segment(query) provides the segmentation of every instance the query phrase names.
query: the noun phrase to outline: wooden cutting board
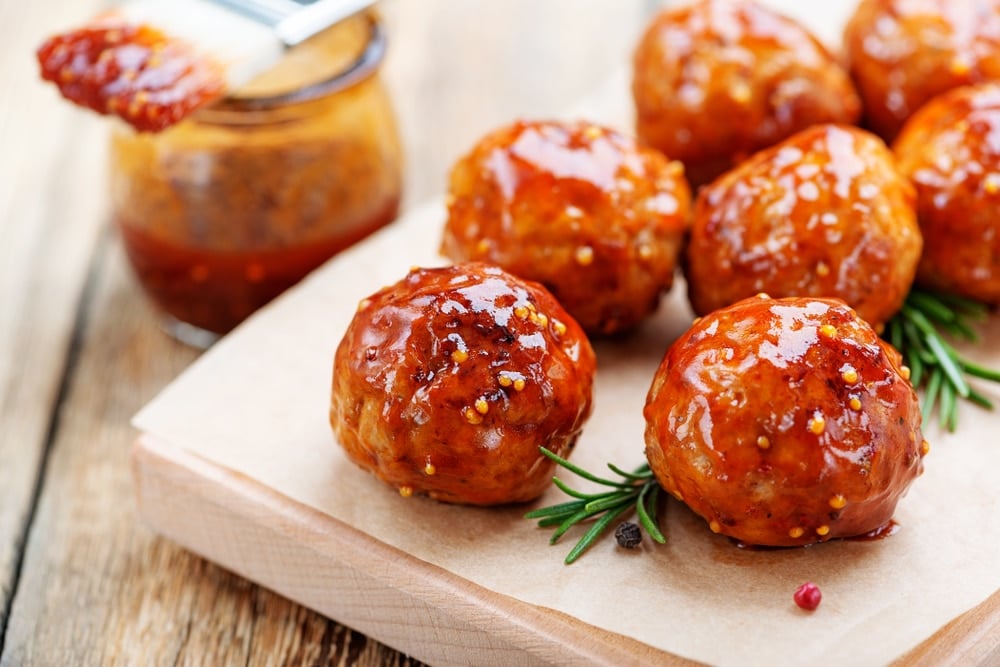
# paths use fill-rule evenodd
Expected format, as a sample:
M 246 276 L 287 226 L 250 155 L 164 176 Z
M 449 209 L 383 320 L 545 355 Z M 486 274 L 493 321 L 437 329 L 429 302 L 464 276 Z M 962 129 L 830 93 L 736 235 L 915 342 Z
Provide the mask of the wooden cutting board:
M 155 531 L 226 568 L 412 656 L 435 665 L 478 666 L 543 665 L 693 665 L 697 664 L 579 621 L 567 615 L 497 594 L 383 543 L 331 517 L 292 500 L 258 482 L 150 436 L 142 436 L 134 444 L 132 459 L 139 515 Z M 894 664 L 901 665 L 1000 665 L 1000 592 L 984 602 L 956 619 Z
M 692 665 L 638 642 L 581 623 L 568 616 L 501 596 L 387 545 L 339 521 L 289 499 L 259 483 L 150 437 L 141 437 L 132 449 L 139 513 L 153 529 L 197 553 L 317 611 L 415 657 L 435 665 L 592 664 L 622 665 L 643 664 Z

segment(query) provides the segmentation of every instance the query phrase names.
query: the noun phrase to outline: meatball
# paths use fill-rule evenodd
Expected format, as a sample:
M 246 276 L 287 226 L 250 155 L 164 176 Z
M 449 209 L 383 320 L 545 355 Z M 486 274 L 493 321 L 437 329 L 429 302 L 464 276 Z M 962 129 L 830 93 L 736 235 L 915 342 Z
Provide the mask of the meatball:
M 668 350 L 654 378 L 645 406 L 647 459 L 660 484 L 707 521 L 712 530 L 752 545 L 793 546 L 867 533 L 886 525 L 913 479 L 922 472 L 922 459 L 929 449 L 922 436 L 919 403 L 897 350 L 882 341 L 870 326 L 839 300 L 803 298 L 772 299 L 759 295 L 702 318 Z
M 637 113 L 637 134 L 641 140 L 684 163 L 691 185 L 703 185 L 758 150 L 774 144 L 811 125 L 829 122 L 851 124 L 860 118 L 860 102 L 847 73 L 812 35 L 792 20 L 752 2 L 732 0 L 702 0 L 692 5 L 665 9 L 650 23 L 634 54 L 632 91 Z
M 538 122 L 520 121 L 489 134 L 456 164 L 451 174 L 448 216 L 441 251 L 455 261 L 486 261 L 546 286 L 589 334 L 611 334 L 630 329 L 657 308 L 661 294 L 671 288 L 676 264 L 690 215 L 691 196 L 681 165 L 613 130 L 586 123 Z
M 846 27 L 844 41 L 850 71 L 864 104 L 866 124 L 888 142 L 894 138 L 907 118 L 929 99 L 954 87 L 1000 78 L 1000 0 L 862 0 Z
M 333 431 L 349 458 L 407 496 L 415 493 L 452 503 L 489 505 L 527 501 L 538 497 L 551 482 L 553 464 L 538 451 L 543 446 L 563 457 L 568 454 L 591 411 L 595 355 L 581 328 L 543 287 L 482 264 L 412 270 L 405 279 L 363 300 L 335 354 L 330 415 Z
M 1000 84 L 987 83 L 974 87 L 963 87 L 936 98 L 920 109 L 905 125 L 894 146 L 900 170 L 913 181 L 917 193 L 917 216 L 926 245 L 917 270 L 917 282 L 932 289 L 961 295 L 993 304 L 1000 304 Z
M 775 146 L 759 153 L 699 192 L 685 264 L 691 305 L 701 315 L 763 291 L 775 297 L 796 296 L 839 297 L 857 309 L 859 315 L 878 329 L 900 308 L 911 286 L 923 244 L 914 212 L 915 196 L 911 184 L 897 172 L 891 152 L 876 136 L 855 128 L 827 125 L 810 128 Z

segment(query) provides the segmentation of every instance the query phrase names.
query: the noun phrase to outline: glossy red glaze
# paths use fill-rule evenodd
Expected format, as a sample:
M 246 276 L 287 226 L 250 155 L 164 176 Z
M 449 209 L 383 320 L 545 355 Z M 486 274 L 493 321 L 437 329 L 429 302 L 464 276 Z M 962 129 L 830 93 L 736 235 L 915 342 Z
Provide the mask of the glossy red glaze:
M 335 434 L 351 460 L 407 495 L 417 492 L 445 502 L 488 505 L 526 501 L 537 497 L 550 485 L 553 463 L 538 452 L 541 446 L 566 457 L 590 413 L 596 358 L 582 330 L 542 286 L 515 278 L 498 268 L 476 263 L 437 269 L 414 269 L 406 278 L 363 301 L 338 348 L 334 364 L 330 419 Z
M 701 0 L 696 3 L 667 8 L 657 15 L 648 27 L 635 52 L 632 90 L 637 110 L 637 133 L 641 140 L 685 164 L 690 182 L 695 185 L 706 183 L 760 149 L 773 144 L 813 124 L 832 122 L 853 124 L 860 115 L 860 102 L 847 74 L 821 44 L 799 24 L 756 3 L 743 0 Z
M 543 283 L 589 333 L 610 334 L 631 328 L 657 308 L 661 294 L 671 287 L 678 255 L 690 214 L 690 194 L 681 166 L 616 131 L 582 122 L 521 121 L 488 134 L 455 166 L 451 174 L 449 211 L 441 251 L 455 261 L 484 261 L 500 265 L 513 274 Z
M 914 191 L 909 182 L 897 172 L 892 154 L 876 136 L 855 128 L 827 125 L 810 128 L 769 149 L 762 151 L 699 192 L 684 266 L 692 307 L 701 315 L 764 291 L 773 297 L 796 296 L 836 297 L 844 300 L 872 325 L 879 328 L 900 308 L 912 284 L 922 245 L 914 211 Z
M 651 467 L 663 487 L 705 518 L 712 530 L 752 545 L 794 546 L 866 533 L 888 523 L 901 496 L 922 470 L 923 440 L 917 395 L 901 374 L 900 355 L 839 300 L 754 297 L 702 318 L 669 348 L 656 374 L 646 402 L 646 453 Z
M 894 138 L 907 118 L 933 97 L 955 87 L 985 81 L 1000 80 L 1000 0 L 862 0 L 846 27 L 844 39 L 850 70 L 864 103 L 866 123 L 888 142 Z
M 201 54 L 185 43 L 171 38 L 151 26 L 130 24 L 110 19 L 48 39 L 37 51 L 42 78 L 56 84 L 63 96 L 75 103 L 103 114 L 116 114 L 139 131 L 159 131 L 177 122 L 198 108 L 220 97 L 224 92 L 224 73 L 221 65 Z
M 925 287 L 968 297 L 992 304 L 1000 304 L 1000 83 L 988 83 L 977 86 L 958 88 L 929 102 L 907 121 L 894 146 L 901 172 L 910 178 L 916 187 L 918 220 L 925 240 L 925 248 L 918 268 L 917 281 Z

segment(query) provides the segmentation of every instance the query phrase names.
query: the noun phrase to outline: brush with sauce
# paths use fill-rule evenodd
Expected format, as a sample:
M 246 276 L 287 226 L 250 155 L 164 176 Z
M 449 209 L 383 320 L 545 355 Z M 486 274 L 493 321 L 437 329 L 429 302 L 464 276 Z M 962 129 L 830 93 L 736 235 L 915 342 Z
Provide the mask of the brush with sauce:
M 295 2 L 275 3 L 245 2 L 241 0 L 134 0 L 103 12 L 81 27 L 52 36 L 39 47 L 37 54 L 43 80 L 53 83 L 67 100 L 101 114 L 116 115 L 139 131 L 161 131 L 240 88 L 278 63 L 287 49 L 372 5 L 374 0 L 312 0 L 308 6 Z

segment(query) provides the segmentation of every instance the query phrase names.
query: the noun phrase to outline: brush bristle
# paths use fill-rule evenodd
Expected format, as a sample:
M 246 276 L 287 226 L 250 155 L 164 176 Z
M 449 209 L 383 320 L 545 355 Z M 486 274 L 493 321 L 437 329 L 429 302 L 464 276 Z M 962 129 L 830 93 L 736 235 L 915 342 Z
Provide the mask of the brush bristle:
M 283 53 L 283 45 L 270 27 L 203 0 L 143 0 L 122 5 L 114 12 L 130 23 L 150 25 L 170 36 L 182 40 L 224 66 L 228 91 L 234 90 L 277 63 Z

